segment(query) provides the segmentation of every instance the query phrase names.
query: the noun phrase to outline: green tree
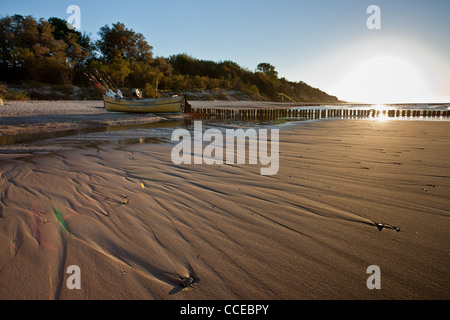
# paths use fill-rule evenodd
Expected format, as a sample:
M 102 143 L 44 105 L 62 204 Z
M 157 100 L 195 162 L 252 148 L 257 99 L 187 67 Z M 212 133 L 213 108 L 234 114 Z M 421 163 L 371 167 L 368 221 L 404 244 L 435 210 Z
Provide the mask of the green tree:
M 257 67 L 257 71 L 263 73 L 272 78 L 277 79 L 278 79 L 278 72 L 276 71 L 274 66 L 268 63 L 259 63 Z
M 164 74 L 164 76 L 171 76 L 173 71 L 173 69 L 172 65 L 168 62 L 166 58 L 162 57 L 158 57 L 156 58 L 155 58 L 152 64 L 152 66 L 154 66 L 160 72 Z
M 132 62 L 140 61 L 148 63 L 152 63 L 152 51 L 153 47 L 148 44 L 143 35 L 125 27 L 123 23 L 118 22 L 110 27 L 106 25 L 100 28 L 99 34 L 100 38 L 97 42 L 96 46 L 100 53 L 103 61 L 110 64 L 119 55 Z
M 70 61 L 73 66 L 79 66 L 85 63 L 87 58 L 90 56 L 94 48 L 90 38 L 86 33 L 82 34 L 81 32 L 68 28 L 67 21 L 56 17 L 48 18 L 48 21 L 54 28 L 52 33 L 55 39 L 59 41 L 64 41 L 67 45 L 65 52 Z
M 25 79 L 51 83 L 69 83 L 74 75 L 65 53 L 68 46 L 64 41 L 55 39 L 53 34 L 54 28 L 49 22 L 42 18 L 38 21 L 31 16 L 14 15 L 5 17 L 0 19 L 0 66 L 2 79 L 9 80 L 21 80 Z
M 131 65 L 130 61 L 125 58 L 121 52 L 118 52 L 114 59 L 111 63 L 106 64 L 100 69 L 105 73 L 110 76 L 112 80 L 116 86 L 125 86 L 125 80 L 132 72 Z

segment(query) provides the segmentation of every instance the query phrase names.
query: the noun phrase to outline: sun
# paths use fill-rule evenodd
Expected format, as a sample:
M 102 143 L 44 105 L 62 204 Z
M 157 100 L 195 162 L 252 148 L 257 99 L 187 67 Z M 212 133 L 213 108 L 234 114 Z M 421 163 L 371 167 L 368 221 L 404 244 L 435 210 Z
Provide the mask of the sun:
M 381 104 L 408 102 L 424 102 L 432 97 L 430 86 L 415 66 L 408 61 L 399 57 L 393 56 L 378 56 L 366 60 L 358 64 L 347 74 L 343 78 L 335 87 L 335 91 L 340 93 L 340 97 L 345 100 L 353 102 L 359 102 Z

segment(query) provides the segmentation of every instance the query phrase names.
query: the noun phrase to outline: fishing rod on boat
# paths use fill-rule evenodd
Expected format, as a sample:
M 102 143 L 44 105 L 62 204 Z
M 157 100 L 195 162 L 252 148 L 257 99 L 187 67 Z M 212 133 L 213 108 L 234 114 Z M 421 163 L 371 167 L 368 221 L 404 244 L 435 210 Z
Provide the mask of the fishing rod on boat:
M 102 84 L 97 81 L 92 75 L 89 75 L 85 73 L 84 74 L 89 80 L 91 82 L 98 87 L 103 87 Z
M 123 98 L 123 95 L 121 91 L 114 84 L 110 78 L 109 79 L 109 83 L 106 79 L 106 77 L 110 77 L 108 75 L 104 76 L 99 71 L 95 69 L 95 73 L 96 73 L 99 79 L 99 81 L 94 75 L 90 75 L 84 72 L 83 73 L 88 79 L 91 83 L 92 83 L 98 88 L 102 89 L 105 93 L 107 95 L 111 97 L 114 97 Z M 114 90 L 110 89 L 111 86 Z
M 123 95 L 119 88 L 117 87 L 111 79 L 108 74 L 104 74 L 100 73 L 96 68 L 95 70 L 96 74 L 97 74 L 101 81 L 105 83 L 109 92 L 110 90 L 113 95 L 115 90 L 115 95 L 116 95 L 121 98 L 123 98 Z M 110 88 L 111 86 L 114 90 L 111 90 Z
M 99 87 L 99 84 L 95 81 L 94 80 L 91 76 L 84 72 L 82 73 L 87 77 L 89 81 L 98 87 Z
M 102 76 L 96 68 L 95 71 L 100 80 L 105 86 L 108 90 L 111 90 L 107 82 L 107 81 L 104 80 Z
M 114 83 L 108 74 L 106 74 L 106 76 L 108 79 L 113 88 L 117 91 L 121 91 L 119 89 Z
M 83 74 L 87 77 L 90 82 L 94 84 L 97 88 L 101 88 L 103 90 L 108 91 L 109 89 L 99 82 L 94 76 L 90 75 L 87 74 L 83 72 Z

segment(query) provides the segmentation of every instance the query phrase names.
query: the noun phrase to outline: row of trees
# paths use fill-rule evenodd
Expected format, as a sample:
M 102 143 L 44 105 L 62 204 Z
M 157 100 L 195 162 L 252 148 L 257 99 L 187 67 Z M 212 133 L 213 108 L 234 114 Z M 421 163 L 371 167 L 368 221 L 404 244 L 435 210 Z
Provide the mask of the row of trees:
M 106 25 L 99 30 L 99 40 L 93 42 L 89 36 L 67 27 L 66 21 L 58 18 L 42 19 L 37 20 L 31 16 L 14 15 L 0 18 L 0 80 L 6 82 L 33 81 L 42 83 L 87 86 L 88 82 L 84 74 L 98 70 L 109 75 L 117 86 L 145 88 L 146 96 L 153 96 L 157 85 L 159 90 L 183 91 L 202 89 L 214 89 L 218 88 L 242 91 L 256 99 L 280 100 L 279 92 L 298 101 L 337 101 L 337 99 L 303 82 L 290 82 L 283 78 L 279 79 L 278 74 L 273 66 L 267 63 L 260 63 L 255 72 L 244 69 L 232 61 L 216 62 L 196 59 L 186 54 L 173 55 L 167 58 L 153 56 L 152 47 L 142 34 L 138 33 L 119 22 L 110 26 Z

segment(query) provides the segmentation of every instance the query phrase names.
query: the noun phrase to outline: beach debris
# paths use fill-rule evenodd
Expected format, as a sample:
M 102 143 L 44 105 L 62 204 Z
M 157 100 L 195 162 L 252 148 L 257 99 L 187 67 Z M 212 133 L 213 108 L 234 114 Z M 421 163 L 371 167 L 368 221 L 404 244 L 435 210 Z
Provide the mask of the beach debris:
M 179 284 L 184 288 L 186 288 L 192 286 L 194 284 L 195 280 L 193 277 L 186 277 L 188 278 L 184 278 L 180 279 Z
M 397 227 L 381 223 L 375 223 L 375 226 L 379 229 L 377 230 L 381 231 L 385 228 L 395 230 L 396 232 L 400 232 L 402 230 L 398 227 Z
M 104 210 L 98 203 L 97 205 L 98 210 L 99 208 L 100 214 L 102 214 L 104 216 L 109 217 L 109 213 Z
M 121 270 L 121 274 L 122 276 L 126 275 L 126 271 L 125 270 Z
M 121 198 L 122 204 L 128 204 L 128 200 L 127 195 L 123 195 Z

